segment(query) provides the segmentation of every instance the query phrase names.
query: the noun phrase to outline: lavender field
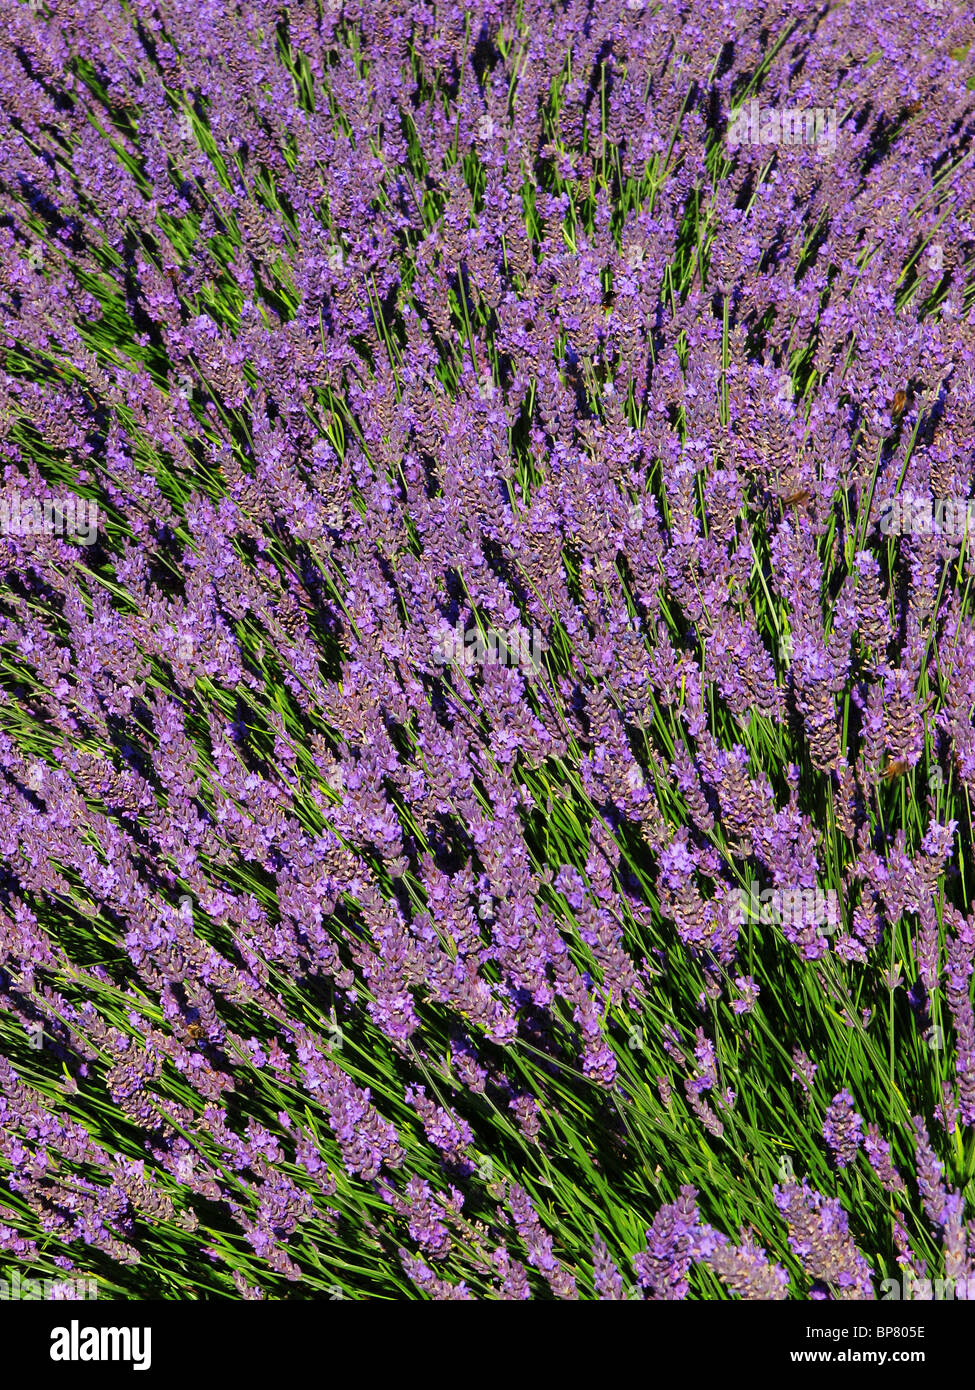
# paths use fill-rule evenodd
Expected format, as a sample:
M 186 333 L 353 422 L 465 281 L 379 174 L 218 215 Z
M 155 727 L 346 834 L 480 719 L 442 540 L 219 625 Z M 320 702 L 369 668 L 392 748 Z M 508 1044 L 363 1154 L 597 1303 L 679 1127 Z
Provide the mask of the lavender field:
M 0 1280 L 48 1281 L 49 1296 L 141 1300 L 872 1300 L 975 1295 L 975 593 L 975 15 L 965 2 L 598 0 L 0 0 Z

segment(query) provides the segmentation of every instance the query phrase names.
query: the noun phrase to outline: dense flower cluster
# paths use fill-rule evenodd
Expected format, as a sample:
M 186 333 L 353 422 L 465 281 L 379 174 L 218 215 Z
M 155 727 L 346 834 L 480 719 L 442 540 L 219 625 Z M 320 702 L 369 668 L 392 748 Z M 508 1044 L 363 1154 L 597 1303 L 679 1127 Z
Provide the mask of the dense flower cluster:
M 73 1273 L 123 1297 L 870 1298 L 889 1270 L 971 1277 L 975 1228 L 965 1208 L 975 1110 L 971 792 L 975 786 L 975 561 L 966 528 L 937 522 L 965 511 L 975 472 L 971 7 L 887 6 L 618 0 L 425 0 L 36 0 L 6 4 L 0 68 L 0 1178 L 0 1259 L 39 1279 Z M 806 140 L 746 138 L 755 101 L 762 110 L 834 112 Z M 756 894 L 839 905 L 837 912 L 743 914 Z M 927 525 L 880 526 L 900 495 L 923 500 Z

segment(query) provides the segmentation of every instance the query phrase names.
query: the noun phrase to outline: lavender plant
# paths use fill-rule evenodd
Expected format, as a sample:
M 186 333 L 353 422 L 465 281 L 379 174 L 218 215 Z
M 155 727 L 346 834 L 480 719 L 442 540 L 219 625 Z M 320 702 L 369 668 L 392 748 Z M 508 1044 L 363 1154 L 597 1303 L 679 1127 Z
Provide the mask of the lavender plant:
M 119 1298 L 874 1298 L 886 1277 L 973 1277 L 975 614 L 968 514 L 975 464 L 972 14 L 961 2 L 892 16 L 885 5 L 621 3 L 196 0 L 4 0 L 0 73 L 0 873 L 0 1260 L 31 1278 L 92 1280 Z

